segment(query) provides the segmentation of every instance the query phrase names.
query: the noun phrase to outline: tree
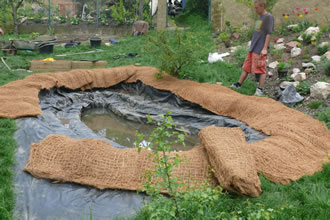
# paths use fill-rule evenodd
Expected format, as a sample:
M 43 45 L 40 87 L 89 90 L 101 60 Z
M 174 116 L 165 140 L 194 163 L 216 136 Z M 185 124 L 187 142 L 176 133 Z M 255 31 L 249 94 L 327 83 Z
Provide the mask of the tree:
M 6 0 L 3 2 L 6 2 L 8 7 L 11 9 L 12 17 L 13 17 L 14 27 L 14 33 L 17 34 L 18 34 L 18 25 L 21 23 L 18 20 L 17 12 L 20 7 L 26 2 L 32 3 L 36 3 L 40 4 L 41 2 L 41 0 Z

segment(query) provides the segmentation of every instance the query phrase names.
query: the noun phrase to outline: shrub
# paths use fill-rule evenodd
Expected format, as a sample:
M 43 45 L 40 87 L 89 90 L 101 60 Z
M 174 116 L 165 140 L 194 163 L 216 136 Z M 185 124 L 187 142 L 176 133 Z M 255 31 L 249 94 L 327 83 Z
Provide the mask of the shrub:
M 177 30 L 173 31 L 175 32 L 166 31 L 157 32 L 155 37 L 149 34 L 149 39 L 148 44 L 145 49 L 148 52 L 159 58 L 160 62 L 160 72 L 155 76 L 162 77 L 162 73 L 165 72 L 176 77 L 182 77 L 184 74 L 183 69 L 191 64 L 195 63 L 202 57 L 206 56 L 207 52 L 198 42 L 198 41 L 191 33 Z
M 323 45 L 325 46 L 317 46 L 317 51 L 318 55 L 322 56 L 324 54 L 328 51 L 328 45 Z
M 329 61 L 326 57 L 322 57 L 320 65 L 323 72 L 328 76 L 330 76 L 330 59 Z
M 111 11 L 111 17 L 119 24 L 132 24 L 136 18 L 137 17 L 135 13 L 136 12 L 132 12 L 125 7 L 124 4 L 123 0 L 120 0 L 120 2 L 115 4 L 114 5 L 110 7 Z
M 317 119 L 325 123 L 325 124 L 328 128 L 329 130 L 330 128 L 330 108 L 325 108 L 321 110 L 316 113 Z
M 309 95 L 310 93 L 310 91 L 311 83 L 304 81 L 303 81 L 299 83 L 296 88 L 297 92 L 301 94 L 302 95 Z
M 321 106 L 325 106 L 324 102 L 319 101 L 316 101 L 312 102 L 308 105 L 310 109 L 316 109 L 320 107 Z

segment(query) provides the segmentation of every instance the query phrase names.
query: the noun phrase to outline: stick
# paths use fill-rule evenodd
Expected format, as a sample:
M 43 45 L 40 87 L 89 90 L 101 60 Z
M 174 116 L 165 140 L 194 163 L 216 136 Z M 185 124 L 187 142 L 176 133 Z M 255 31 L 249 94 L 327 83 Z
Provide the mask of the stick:
M 10 67 L 5 63 L 7 62 L 5 62 L 3 57 L 1 57 L 1 60 L 4 65 L 8 68 L 8 70 L 12 71 Z
M 105 50 L 94 50 L 92 51 L 82 52 L 78 53 L 66 54 L 56 55 L 54 56 L 61 57 L 69 56 L 76 55 L 84 54 L 95 53 L 102 52 Z

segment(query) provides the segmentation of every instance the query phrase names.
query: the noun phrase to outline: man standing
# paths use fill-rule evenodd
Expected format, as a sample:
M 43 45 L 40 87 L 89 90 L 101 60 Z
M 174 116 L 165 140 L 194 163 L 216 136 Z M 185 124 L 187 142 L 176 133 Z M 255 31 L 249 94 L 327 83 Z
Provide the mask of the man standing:
M 266 76 L 266 62 L 269 46 L 271 35 L 274 29 L 274 18 L 271 14 L 266 11 L 266 0 L 255 0 L 254 3 L 255 11 L 259 16 L 256 22 L 255 29 L 251 42 L 248 54 L 245 60 L 242 68 L 243 70 L 241 75 L 239 81 L 232 84 L 233 88 L 239 89 L 247 77 L 248 73 L 252 73 L 256 74 L 256 78 L 259 78 L 259 86 L 256 90 L 255 96 L 261 96 L 265 93 L 263 89 Z
M 0 28 L 0 35 L 2 35 L 3 37 L 4 34 L 3 30 Z

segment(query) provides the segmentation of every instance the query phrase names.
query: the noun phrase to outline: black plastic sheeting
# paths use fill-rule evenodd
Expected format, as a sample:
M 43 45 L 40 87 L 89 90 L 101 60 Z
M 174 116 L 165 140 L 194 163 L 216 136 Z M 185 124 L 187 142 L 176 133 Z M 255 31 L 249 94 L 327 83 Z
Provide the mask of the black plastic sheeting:
M 16 206 L 13 219 L 79 219 L 91 216 L 95 219 L 112 219 L 116 217 L 124 217 L 133 216 L 143 205 L 143 200 L 147 197 L 143 194 L 138 194 L 134 191 L 114 190 L 100 190 L 90 187 L 72 183 L 64 183 L 54 184 L 51 180 L 38 179 L 22 171 L 29 157 L 29 146 L 33 143 L 38 143 L 50 134 L 62 134 L 76 139 L 87 138 L 103 139 L 115 147 L 122 148 L 126 147 L 115 143 L 95 133 L 80 120 L 82 112 L 87 109 L 95 108 L 102 112 L 103 110 L 110 111 L 129 120 L 142 123 L 146 123 L 146 115 L 149 114 L 155 121 L 160 120 L 158 114 L 165 114 L 169 109 L 174 121 L 178 127 L 182 126 L 190 135 L 197 135 L 201 128 L 211 125 L 226 127 L 240 127 L 245 134 L 247 142 L 251 142 L 266 138 L 264 134 L 254 130 L 243 123 L 231 118 L 216 115 L 198 105 L 185 101 L 170 92 L 157 90 L 140 82 L 130 84 L 122 83 L 106 89 L 95 89 L 91 91 L 74 91 L 62 88 L 41 91 L 39 95 L 42 114 L 36 117 L 28 117 L 17 119 L 18 131 L 14 134 L 18 145 L 16 156 L 15 178 Z

